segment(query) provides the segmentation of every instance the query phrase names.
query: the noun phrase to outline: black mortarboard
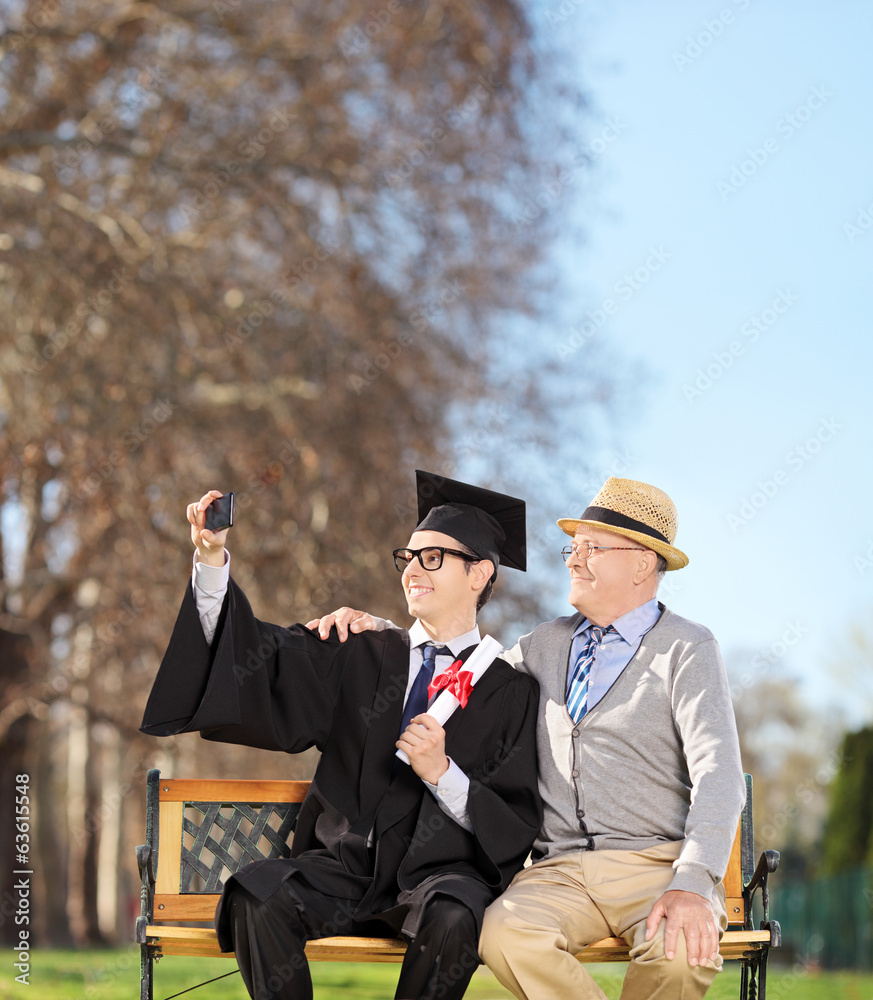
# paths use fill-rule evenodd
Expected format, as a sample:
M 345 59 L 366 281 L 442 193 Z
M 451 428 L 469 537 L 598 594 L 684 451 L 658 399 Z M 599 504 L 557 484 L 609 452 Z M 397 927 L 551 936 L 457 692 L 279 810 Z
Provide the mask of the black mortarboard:
M 416 470 L 416 483 L 419 523 L 415 530 L 433 530 L 449 535 L 465 545 L 478 556 L 492 561 L 496 571 L 499 564 L 524 571 L 526 567 L 526 545 L 525 502 L 519 499 L 449 479 L 439 475 Z

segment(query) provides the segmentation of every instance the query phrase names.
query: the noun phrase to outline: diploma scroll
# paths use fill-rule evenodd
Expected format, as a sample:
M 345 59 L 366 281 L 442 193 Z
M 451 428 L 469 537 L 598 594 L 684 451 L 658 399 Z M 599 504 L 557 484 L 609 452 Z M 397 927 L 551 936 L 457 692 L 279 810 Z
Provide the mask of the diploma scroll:
M 481 641 L 465 662 L 462 669 L 471 673 L 471 685 L 475 690 L 475 685 L 494 660 L 503 650 L 502 645 L 490 636 L 486 635 Z M 442 727 L 460 705 L 455 695 L 444 689 L 438 695 L 431 706 L 426 710 Z M 410 763 L 407 754 L 402 750 L 398 749 L 395 753 L 404 763 Z

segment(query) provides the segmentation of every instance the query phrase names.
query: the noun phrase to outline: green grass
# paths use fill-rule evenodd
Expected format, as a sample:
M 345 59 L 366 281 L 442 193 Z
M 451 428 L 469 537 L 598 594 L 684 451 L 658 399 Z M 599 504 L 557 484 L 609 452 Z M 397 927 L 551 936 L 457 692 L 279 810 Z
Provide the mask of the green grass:
M 0 1000 L 137 1000 L 139 993 L 139 951 L 135 946 L 123 949 L 66 951 L 38 950 L 31 954 L 30 986 L 15 982 L 14 953 L 8 950 L 0 951 Z M 312 963 L 316 1000 L 391 1000 L 400 968 L 396 964 Z M 873 975 L 846 973 L 793 973 L 773 967 L 768 978 L 769 1000 L 869 1000 L 873 995 Z M 196 959 L 172 956 L 162 959 L 156 966 L 155 1000 L 164 1000 L 170 995 L 235 968 L 232 962 L 224 959 Z M 247 994 L 237 974 L 185 995 L 186 1000 L 247 1000 Z M 478 969 L 465 997 L 471 1000 L 502 1000 L 511 996 L 498 985 L 487 969 Z M 739 966 L 732 962 L 716 980 L 706 1000 L 736 1000 L 739 994 Z M 624 965 L 601 965 L 588 967 L 611 1000 L 619 1000 Z

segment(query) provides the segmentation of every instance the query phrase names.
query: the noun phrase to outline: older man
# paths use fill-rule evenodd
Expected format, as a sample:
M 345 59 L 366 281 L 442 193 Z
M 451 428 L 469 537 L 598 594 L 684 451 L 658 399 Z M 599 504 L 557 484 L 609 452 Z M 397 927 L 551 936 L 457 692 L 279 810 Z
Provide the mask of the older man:
M 716 641 L 706 628 L 678 616 L 656 600 L 662 574 L 687 566 L 687 557 L 673 545 L 677 524 L 675 506 L 664 492 L 639 481 L 610 478 L 582 516 L 557 522 L 574 541 L 563 552 L 570 575 L 570 600 L 577 613 L 542 625 L 524 637 L 503 657 L 538 680 L 541 689 L 538 721 L 539 781 L 545 819 L 533 849 L 534 861 L 486 911 L 479 952 L 505 987 L 527 1000 L 601 1000 L 605 995 L 573 956 L 581 947 L 613 934 L 629 942 L 632 960 L 625 978 L 622 1000 L 668 1000 L 703 997 L 721 965 L 717 941 L 726 925 L 723 879 L 744 798 L 739 749 L 726 675 Z M 365 619 L 351 626 L 357 632 L 367 624 Z

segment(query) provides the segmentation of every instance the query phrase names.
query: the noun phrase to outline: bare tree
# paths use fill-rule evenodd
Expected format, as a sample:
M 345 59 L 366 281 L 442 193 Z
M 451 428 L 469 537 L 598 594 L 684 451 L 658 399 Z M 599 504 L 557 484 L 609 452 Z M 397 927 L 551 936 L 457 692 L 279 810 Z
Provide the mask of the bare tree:
M 444 467 L 459 413 L 479 421 L 483 402 L 497 394 L 486 361 L 500 350 L 506 322 L 542 315 L 542 267 L 556 220 L 535 203 L 565 136 L 529 98 L 565 100 L 535 44 L 523 5 L 512 2 L 410 4 L 397 0 L 374 12 L 339 0 L 229 0 L 138 3 L 35 0 L 23 5 L 0 0 L 0 413 L 4 434 L 0 456 L 3 558 L 0 627 L 28 642 L 11 653 L 10 682 L 0 697 L 0 737 L 33 763 L 39 848 L 69 891 L 65 914 L 56 891 L 45 895 L 39 918 L 44 940 L 63 941 L 69 916 L 77 940 L 99 942 L 117 932 L 124 902 L 135 890 L 128 828 L 139 819 L 140 780 L 156 759 L 183 775 L 206 767 L 195 736 L 160 747 L 136 733 L 143 702 L 171 627 L 190 556 L 183 508 L 206 488 L 236 489 L 239 518 L 233 537 L 234 571 L 263 617 L 303 619 L 342 600 L 403 613 L 386 553 L 413 523 L 409 484 L 415 463 Z M 531 356 L 514 382 L 512 402 L 532 417 L 486 437 L 482 450 L 549 417 L 551 403 L 536 387 L 546 368 Z M 228 773 L 289 773 L 287 761 L 210 745 L 208 767 Z

